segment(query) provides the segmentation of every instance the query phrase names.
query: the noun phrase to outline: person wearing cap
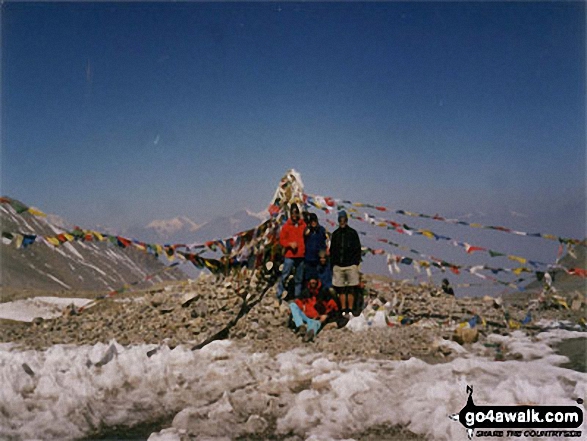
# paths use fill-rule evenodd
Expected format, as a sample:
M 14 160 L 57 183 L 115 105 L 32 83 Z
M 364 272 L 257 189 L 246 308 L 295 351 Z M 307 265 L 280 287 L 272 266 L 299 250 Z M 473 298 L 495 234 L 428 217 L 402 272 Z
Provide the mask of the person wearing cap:
M 359 265 L 361 261 L 361 243 L 357 232 L 348 225 L 348 214 L 343 210 L 338 213 L 338 217 L 339 227 L 333 232 L 331 241 L 330 252 L 330 262 L 333 269 L 333 274 L 332 283 L 339 297 L 342 312 L 348 315 L 354 307 L 355 296 L 360 282 L 359 273 Z
M 304 233 L 305 239 L 305 260 L 304 264 L 305 276 L 305 280 L 309 280 L 318 276 L 317 269 L 319 262 L 321 252 L 325 252 L 327 247 L 326 245 L 327 235 L 325 228 L 319 224 L 317 215 L 314 213 L 309 213 L 308 217 L 309 221 Z
M 279 241 L 284 250 L 284 262 L 281 277 L 277 289 L 277 296 L 280 301 L 282 299 L 285 288 L 286 280 L 293 271 L 295 284 L 295 298 L 300 297 L 302 288 L 304 269 L 305 244 L 304 239 L 304 232 L 306 228 L 306 223 L 300 218 L 300 210 L 296 204 L 292 204 L 290 211 L 290 217 L 283 226 L 280 232 Z

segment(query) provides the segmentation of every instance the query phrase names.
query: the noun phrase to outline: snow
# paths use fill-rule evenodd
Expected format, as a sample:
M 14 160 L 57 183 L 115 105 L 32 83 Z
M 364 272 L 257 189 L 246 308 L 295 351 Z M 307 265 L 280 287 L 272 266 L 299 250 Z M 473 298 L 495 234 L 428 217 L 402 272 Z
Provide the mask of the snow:
M 30 322 L 36 317 L 40 317 L 47 319 L 58 317 L 62 314 L 63 309 L 67 306 L 73 304 L 77 307 L 83 306 L 90 302 L 90 299 L 78 298 L 39 297 L 38 297 L 34 297 L 5 303 L 0 303 L 0 319 L 8 319 L 17 321 Z
M 155 345 L 120 346 L 115 342 L 90 346 L 54 346 L 44 351 L 19 350 L 11 345 L 0 345 L 0 433 L 9 438 L 26 439 L 75 439 L 89 434 L 97 427 L 135 424 L 175 414 L 172 426 L 151 435 L 150 441 L 176 441 L 186 432 L 198 434 L 199 439 L 235 437 L 274 419 L 277 434 L 294 433 L 307 440 L 349 439 L 350 435 L 377 425 L 405 425 L 408 429 L 429 439 L 467 439 L 460 423 L 449 420 L 448 415 L 460 411 L 467 401 L 466 385 L 474 385 L 476 404 L 526 404 L 575 405 L 576 398 L 585 397 L 587 390 L 587 374 L 558 367 L 566 358 L 554 355 L 546 344 L 577 336 L 569 331 L 556 330 L 542 334 L 536 341 L 519 332 L 508 336 L 492 336 L 493 340 L 524 354 L 524 359 L 496 362 L 470 352 L 466 358 L 458 358 L 446 363 L 431 365 L 415 358 L 405 361 L 377 360 L 335 361 L 326 354 L 313 352 L 302 348 L 272 357 L 267 354 L 246 352 L 230 340 L 213 342 L 197 352 L 181 345 L 172 350 L 163 345 L 149 358 L 147 354 Z M 102 366 L 95 365 L 109 353 L 114 357 Z
M 50 274 L 39 271 L 40 272 L 48 277 L 59 284 L 67 289 L 71 289 L 71 287 L 54 276 Z

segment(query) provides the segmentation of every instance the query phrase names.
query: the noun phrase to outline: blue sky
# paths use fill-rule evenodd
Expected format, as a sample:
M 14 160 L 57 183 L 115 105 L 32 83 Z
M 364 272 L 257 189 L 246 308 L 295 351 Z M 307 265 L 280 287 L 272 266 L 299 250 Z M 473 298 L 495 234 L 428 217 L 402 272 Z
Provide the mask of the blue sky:
M 300 171 L 308 192 L 433 214 L 458 215 L 474 213 L 480 223 L 489 217 L 510 226 L 574 237 L 585 237 L 585 4 L 580 2 L 334 3 L 2 3 L 2 116 L 1 193 L 83 225 L 103 224 L 122 229 L 184 214 L 199 223 L 246 208 L 265 209 L 281 176 L 290 168 Z

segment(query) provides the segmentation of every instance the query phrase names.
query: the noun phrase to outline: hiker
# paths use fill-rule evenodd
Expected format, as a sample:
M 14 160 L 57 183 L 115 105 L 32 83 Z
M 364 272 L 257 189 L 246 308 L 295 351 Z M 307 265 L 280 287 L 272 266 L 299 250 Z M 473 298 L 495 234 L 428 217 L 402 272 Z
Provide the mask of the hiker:
M 348 225 L 348 214 L 343 210 L 338 213 L 338 217 L 339 227 L 333 232 L 331 241 L 330 254 L 331 264 L 333 271 L 333 285 L 337 293 L 341 307 L 341 312 L 347 316 L 350 315 L 351 311 L 355 311 L 354 304 L 355 296 L 360 282 L 359 277 L 359 265 L 361 261 L 361 245 L 359 237 L 356 231 Z
M 445 279 L 442 279 L 442 283 L 441 288 L 444 293 L 454 296 L 454 291 L 449 282 L 447 278 L 443 278 Z
M 297 204 L 292 204 L 290 211 L 290 217 L 286 222 L 281 229 L 279 240 L 280 244 L 284 249 L 284 260 L 282 272 L 277 291 L 277 298 L 281 301 L 285 288 L 286 280 L 293 271 L 295 283 L 295 298 L 301 295 L 303 279 L 305 247 L 304 240 L 304 232 L 306 228 L 306 224 L 300 217 L 300 212 Z
M 335 291 L 332 287 L 332 269 L 328 260 L 326 250 L 321 250 L 319 253 L 319 261 L 316 270 L 317 275 L 322 284 L 324 289 Z
M 323 289 L 320 281 L 316 278 L 312 278 L 308 282 L 300 298 L 297 298 L 289 304 L 292 315 L 291 318 L 295 326 L 295 332 L 303 336 L 303 341 L 306 342 L 312 341 L 324 324 L 330 321 L 336 321 L 337 317 L 338 305 L 327 290 Z
M 325 228 L 319 224 L 318 218 L 315 213 L 308 213 L 309 223 L 304 232 L 305 244 L 305 259 L 304 263 L 305 277 L 306 280 L 317 277 L 317 268 L 319 261 L 320 252 L 326 252 L 326 241 L 327 237 Z

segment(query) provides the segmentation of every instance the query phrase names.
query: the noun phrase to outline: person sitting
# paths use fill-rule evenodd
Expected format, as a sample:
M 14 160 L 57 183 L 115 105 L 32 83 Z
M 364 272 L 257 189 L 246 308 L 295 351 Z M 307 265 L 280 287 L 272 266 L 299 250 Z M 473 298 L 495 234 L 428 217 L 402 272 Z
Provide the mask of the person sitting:
M 306 342 L 312 341 L 324 324 L 330 321 L 337 321 L 339 308 L 337 303 L 332 297 L 331 293 L 323 288 L 319 279 L 313 278 L 308 281 L 306 289 L 304 289 L 300 298 L 297 298 L 289 304 L 292 315 L 292 319 L 295 325 L 296 333 L 303 333 L 303 341 Z
M 319 260 L 318 264 L 316 268 L 317 277 L 321 282 L 324 289 L 330 290 L 334 291 L 332 284 L 332 269 L 329 262 L 326 254 L 326 250 L 321 250 L 319 254 Z

